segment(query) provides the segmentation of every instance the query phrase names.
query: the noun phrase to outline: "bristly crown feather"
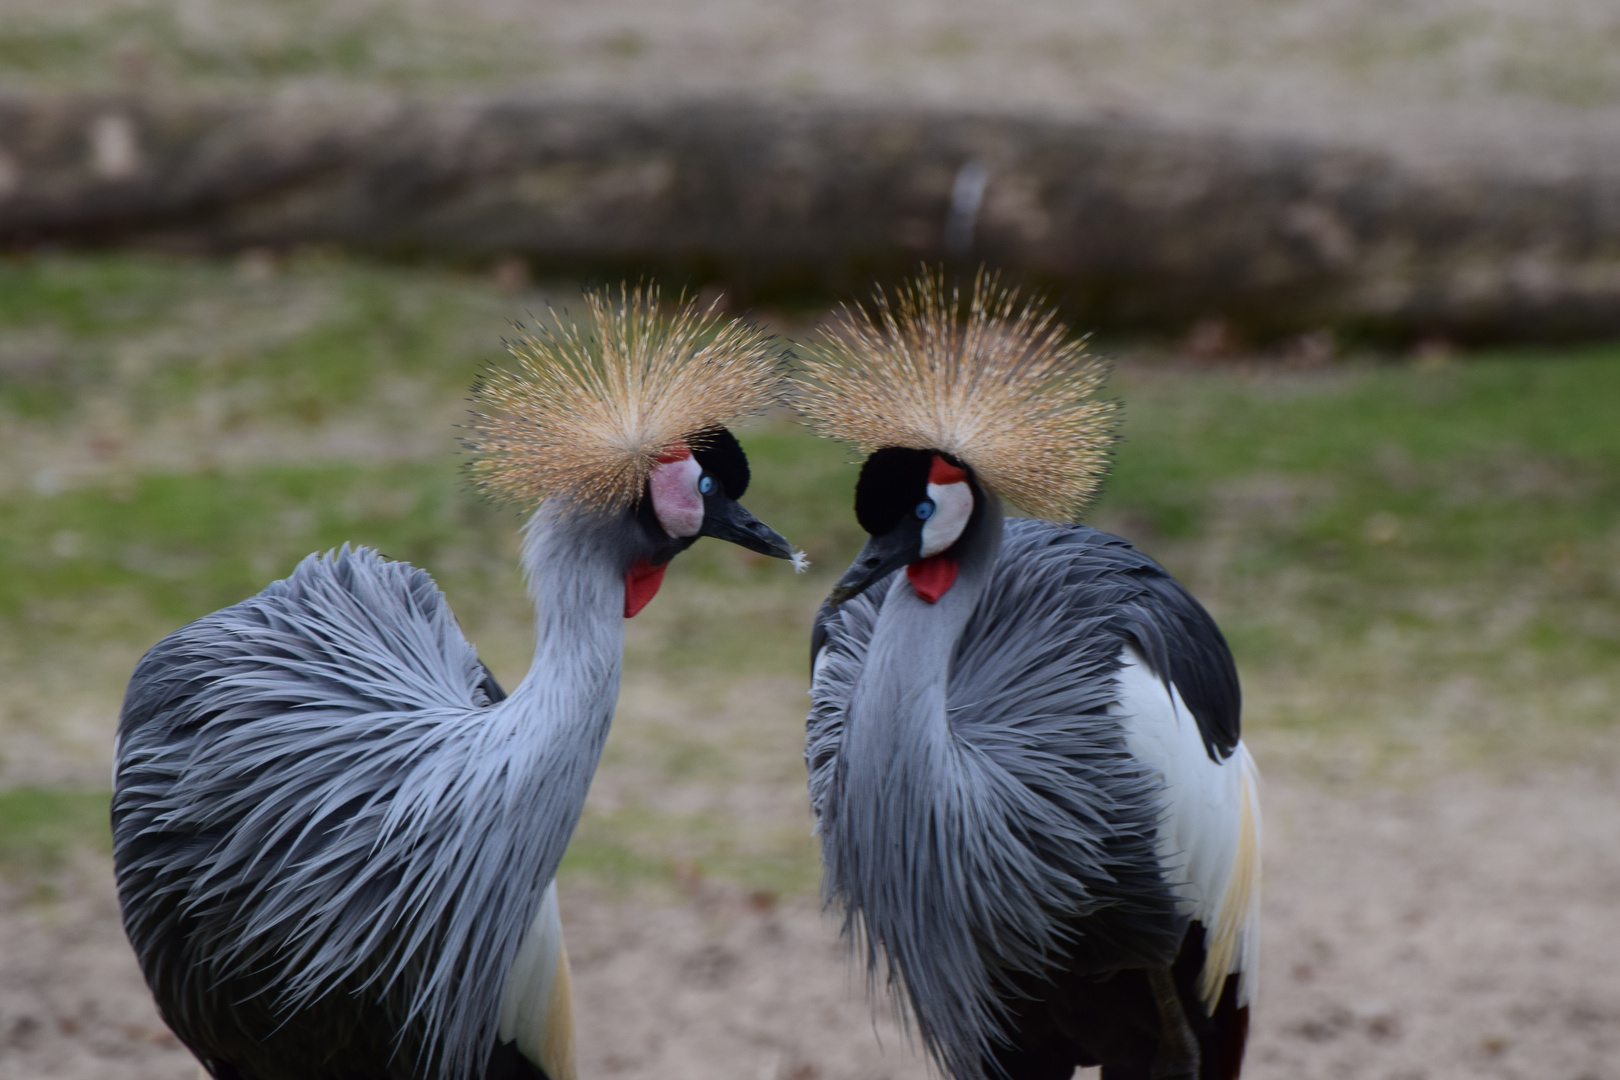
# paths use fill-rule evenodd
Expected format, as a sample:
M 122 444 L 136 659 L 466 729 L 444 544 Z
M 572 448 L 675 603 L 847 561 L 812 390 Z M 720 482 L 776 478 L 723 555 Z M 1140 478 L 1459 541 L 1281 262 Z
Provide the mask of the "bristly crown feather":
M 1075 339 L 1050 307 L 1002 285 L 998 274 L 980 269 L 965 307 L 959 288 L 947 285 L 943 272 L 925 269 L 891 296 L 879 289 L 868 309 L 844 306 L 821 341 L 803 350 L 804 372 L 796 378 L 795 405 L 822 434 L 851 443 L 866 454 L 888 446 L 940 450 L 969 464 L 988 488 L 1034 515 L 1060 521 L 1074 521 L 1099 490 L 1107 470 L 1119 403 L 1096 397 L 1108 376 L 1108 366 L 1088 353 L 1085 339 Z
M 507 344 L 518 368 L 492 371 L 474 390 L 474 417 L 466 443 L 473 456 L 468 472 L 473 483 L 493 498 L 530 508 L 549 498 L 559 498 L 588 509 L 610 512 L 637 503 L 654 462 L 680 443 L 702 442 L 702 433 L 764 409 L 772 402 L 780 366 L 771 339 L 756 327 L 683 298 L 672 312 L 661 311 L 657 286 L 621 287 L 616 291 L 606 288 L 585 294 L 583 326 L 550 311 L 552 322 Z

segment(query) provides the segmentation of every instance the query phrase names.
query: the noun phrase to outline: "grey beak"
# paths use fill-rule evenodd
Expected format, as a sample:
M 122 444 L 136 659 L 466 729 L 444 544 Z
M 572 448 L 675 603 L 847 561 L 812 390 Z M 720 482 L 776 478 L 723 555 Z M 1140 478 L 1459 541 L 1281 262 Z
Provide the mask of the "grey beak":
M 704 522 L 698 534 L 730 542 L 765 555 L 783 559 L 791 559 L 794 551 L 785 538 L 755 517 L 738 502 L 728 498 L 711 500 L 705 508 Z
M 894 571 L 915 561 L 920 557 L 921 531 L 901 527 L 881 536 L 871 538 L 853 563 L 830 592 L 827 602 L 836 606 L 857 596 L 871 585 Z

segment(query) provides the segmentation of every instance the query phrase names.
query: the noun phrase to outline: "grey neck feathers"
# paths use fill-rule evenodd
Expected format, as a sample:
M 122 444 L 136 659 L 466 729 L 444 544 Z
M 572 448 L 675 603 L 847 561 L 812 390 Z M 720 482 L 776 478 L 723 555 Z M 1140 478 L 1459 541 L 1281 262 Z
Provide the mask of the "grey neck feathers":
M 525 526 L 522 561 L 536 608 L 536 650 L 530 671 L 507 699 L 493 706 L 477 725 L 476 743 L 456 755 L 463 767 L 446 793 L 471 809 L 461 829 L 465 839 L 436 870 L 456 883 L 444 899 L 442 955 L 415 994 L 411 1011 L 422 1016 L 426 1030 L 443 1035 L 443 1067 L 431 1075 L 471 1076 L 494 1039 L 503 987 L 517 952 L 579 819 L 616 705 L 623 644 L 624 572 L 635 556 L 639 528 L 628 515 L 588 515 L 548 502 Z M 463 941 L 468 949 L 465 973 L 442 958 L 460 955 Z
M 901 777 L 897 770 L 949 768 L 950 734 L 946 713 L 946 693 L 952 654 L 990 579 L 1003 542 L 1003 512 L 999 499 L 986 491 L 982 516 L 955 547 L 959 570 L 955 584 L 933 605 L 917 597 L 906 574 L 894 574 L 874 629 L 865 663 L 851 700 L 846 755 L 850 771 L 846 782 L 851 793 L 865 781 L 884 789 Z
M 568 788 L 567 795 L 554 791 L 548 802 L 582 802 L 605 738 L 618 693 L 623 643 L 624 571 L 633 559 L 634 522 L 628 518 L 581 514 L 547 502 L 535 513 L 524 529 L 522 561 L 536 612 L 536 645 L 531 669 L 500 708 L 516 711 L 515 734 L 528 751 L 526 765 Z
M 910 991 L 921 1036 L 949 1075 L 972 1076 L 995 1021 L 988 974 L 973 935 L 986 922 L 974 901 L 975 874 L 955 849 L 958 842 L 976 843 L 972 823 L 983 818 L 971 749 L 960 745 L 948 722 L 947 693 L 954 650 L 988 585 L 1000 552 L 1004 521 L 999 501 L 987 494 L 983 516 L 957 545 L 959 571 L 954 585 L 932 606 L 917 597 L 906 575 L 897 573 L 882 604 L 847 711 L 840 760 L 843 793 L 823 847 L 832 887 L 864 929 L 869 973 L 877 971 L 879 942 L 888 957 L 889 989 Z

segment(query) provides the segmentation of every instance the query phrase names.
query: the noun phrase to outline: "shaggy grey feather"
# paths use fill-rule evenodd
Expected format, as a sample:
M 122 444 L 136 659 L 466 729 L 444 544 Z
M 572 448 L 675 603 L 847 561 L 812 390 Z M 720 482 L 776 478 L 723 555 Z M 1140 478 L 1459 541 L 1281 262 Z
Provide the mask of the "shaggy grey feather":
M 267 1065 L 258 1080 L 308 1077 L 321 1047 L 345 1047 L 346 1058 L 320 1062 L 323 1076 L 464 1078 L 478 1074 L 493 1047 L 503 980 L 575 825 L 612 716 L 622 648 L 622 547 L 600 521 L 560 519 L 542 509 L 528 528 L 525 561 L 534 589 L 554 593 L 538 606 L 537 670 L 505 700 L 492 700 L 493 683 L 427 574 L 360 548 L 306 559 L 289 578 L 169 636 L 143 659 L 132 680 L 121 719 L 113 813 L 120 896 L 128 931 L 167 1022 L 202 1058 L 229 1061 L 237 1047 Z
M 1208 618 L 1157 565 L 1117 538 L 1083 527 L 1016 519 L 993 525 L 1001 548 L 975 605 L 953 616 L 946 608 L 966 582 L 960 581 L 925 618 L 894 618 L 883 633 L 898 639 L 938 622 L 950 653 L 935 659 L 938 643 L 910 639 L 882 656 L 874 654 L 885 607 L 899 603 L 920 605 L 899 573 L 819 616 L 806 756 L 824 863 L 826 901 L 844 909 L 846 933 L 863 943 L 870 978 L 882 972 L 891 991 L 908 999 L 924 1046 L 949 1075 L 979 1076 L 1018 976 L 1062 970 L 1100 972 L 1172 963 L 1186 923 L 1159 868 L 1154 845 L 1161 779 L 1126 751 L 1119 718 L 1110 714 L 1123 645 L 1137 643 L 1161 679 L 1173 678 L 1168 657 L 1196 648 L 1225 649 Z M 1228 688 L 1216 679 L 1193 705 L 1213 757 L 1219 753 L 1229 716 L 1235 742 L 1235 674 Z M 943 711 L 918 698 L 918 672 L 933 665 L 946 672 Z M 975 558 L 970 551 L 960 559 L 966 575 Z

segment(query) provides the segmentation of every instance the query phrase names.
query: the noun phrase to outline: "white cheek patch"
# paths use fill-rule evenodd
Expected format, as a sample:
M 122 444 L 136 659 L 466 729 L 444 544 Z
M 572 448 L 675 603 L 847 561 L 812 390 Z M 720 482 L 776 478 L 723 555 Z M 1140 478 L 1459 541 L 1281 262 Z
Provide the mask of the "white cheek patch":
M 655 465 L 650 476 L 649 485 L 654 512 L 660 524 L 671 537 L 682 538 L 696 535 L 702 527 L 704 516 L 703 498 L 697 490 L 697 484 L 702 475 L 702 468 L 692 456 Z
M 941 485 L 927 484 L 927 495 L 935 504 L 935 513 L 923 524 L 921 556 L 925 558 L 940 553 L 955 543 L 963 531 L 973 511 L 974 501 L 969 484 L 964 481 Z

